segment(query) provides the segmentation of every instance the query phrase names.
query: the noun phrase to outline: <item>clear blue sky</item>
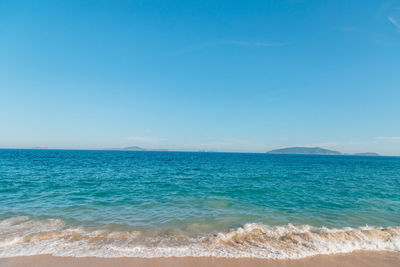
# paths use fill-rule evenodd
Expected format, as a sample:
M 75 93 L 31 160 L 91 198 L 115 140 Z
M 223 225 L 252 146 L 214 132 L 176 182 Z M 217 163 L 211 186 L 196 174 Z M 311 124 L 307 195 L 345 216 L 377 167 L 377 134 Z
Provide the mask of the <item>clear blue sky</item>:
M 121 147 L 135 145 L 147 148 L 165 148 L 169 149 L 261 152 L 285 146 L 320 146 L 345 152 L 373 151 L 389 155 L 400 155 L 400 1 L 188 1 L 36 1 L 0 0 L 0 147 L 98 148 Z

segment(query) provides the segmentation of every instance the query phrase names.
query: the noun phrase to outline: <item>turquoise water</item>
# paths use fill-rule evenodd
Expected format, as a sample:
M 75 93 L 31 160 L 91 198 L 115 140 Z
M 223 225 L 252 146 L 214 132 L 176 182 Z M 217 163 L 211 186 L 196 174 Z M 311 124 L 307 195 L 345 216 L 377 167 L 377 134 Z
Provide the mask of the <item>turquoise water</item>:
M 187 255 L 246 256 L 282 258 L 351 251 L 357 249 L 400 250 L 400 157 L 315 156 L 224 153 L 98 151 L 44 150 L 0 150 L 0 256 L 29 255 L 47 253 L 58 255 L 87 256 L 183 256 Z M 346 233 L 351 239 L 350 243 L 337 233 Z M 284 244 L 283 236 L 292 238 Z

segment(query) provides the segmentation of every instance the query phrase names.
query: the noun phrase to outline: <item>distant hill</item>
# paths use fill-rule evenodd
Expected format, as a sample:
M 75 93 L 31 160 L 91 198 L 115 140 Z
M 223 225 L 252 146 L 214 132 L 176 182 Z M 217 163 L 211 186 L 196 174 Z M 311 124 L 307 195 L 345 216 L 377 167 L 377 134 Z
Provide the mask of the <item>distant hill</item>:
M 126 147 L 122 149 L 124 150 L 137 151 L 141 151 L 146 150 L 142 148 L 137 146 L 129 146 L 131 147 Z
M 364 153 L 356 153 L 353 155 L 360 156 L 379 156 L 379 154 L 372 152 L 366 152 Z
M 106 148 L 103 150 L 110 150 L 125 151 L 123 150 L 132 151 L 145 151 L 146 149 L 136 146 L 129 146 L 131 147 L 119 148 Z
M 341 155 L 341 152 L 325 149 L 318 147 L 288 147 L 290 148 L 285 148 L 272 150 L 266 153 L 273 154 L 300 154 L 319 155 Z

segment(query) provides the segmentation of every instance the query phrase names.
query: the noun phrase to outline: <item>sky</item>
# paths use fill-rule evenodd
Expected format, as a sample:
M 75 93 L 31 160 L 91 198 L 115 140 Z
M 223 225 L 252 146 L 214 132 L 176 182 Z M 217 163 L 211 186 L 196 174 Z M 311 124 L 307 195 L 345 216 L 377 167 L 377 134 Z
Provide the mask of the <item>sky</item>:
M 261 152 L 288 146 L 317 146 L 349 153 L 374 151 L 386 155 L 400 155 L 400 1 L 323 1 L 319 0 L 263 1 L 150 1 L 72 1 L 38 1 L 0 0 L 0 148 L 28 148 L 35 147 L 85 149 L 96 149 L 138 146 L 149 149 L 159 149 Z

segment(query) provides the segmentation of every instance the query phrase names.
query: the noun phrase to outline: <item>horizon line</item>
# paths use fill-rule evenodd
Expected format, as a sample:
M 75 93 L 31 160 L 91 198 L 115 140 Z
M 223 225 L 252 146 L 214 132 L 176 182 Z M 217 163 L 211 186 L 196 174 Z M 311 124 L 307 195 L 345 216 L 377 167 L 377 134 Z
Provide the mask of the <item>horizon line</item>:
M 232 151 L 204 150 L 200 149 L 194 150 L 165 149 L 150 149 L 132 150 L 121 148 L 97 148 L 99 149 L 93 148 L 59 148 L 33 147 L 29 148 L 9 147 L 0 147 L 0 150 L 61 150 L 84 151 L 113 151 L 136 152 L 181 152 L 204 153 L 224 153 L 247 154 L 258 154 L 281 155 L 295 155 L 328 156 L 361 156 L 356 154 L 363 153 L 374 153 L 379 154 L 376 156 L 383 157 L 400 157 L 400 155 L 393 155 L 381 154 L 374 152 L 364 152 L 348 153 L 344 153 L 337 151 L 341 154 L 319 154 L 281 153 L 268 153 L 273 150 L 263 152 L 247 151 Z M 363 156 L 364 157 L 373 157 L 371 156 Z M 288 148 L 294 148 L 292 147 L 285 147 Z

